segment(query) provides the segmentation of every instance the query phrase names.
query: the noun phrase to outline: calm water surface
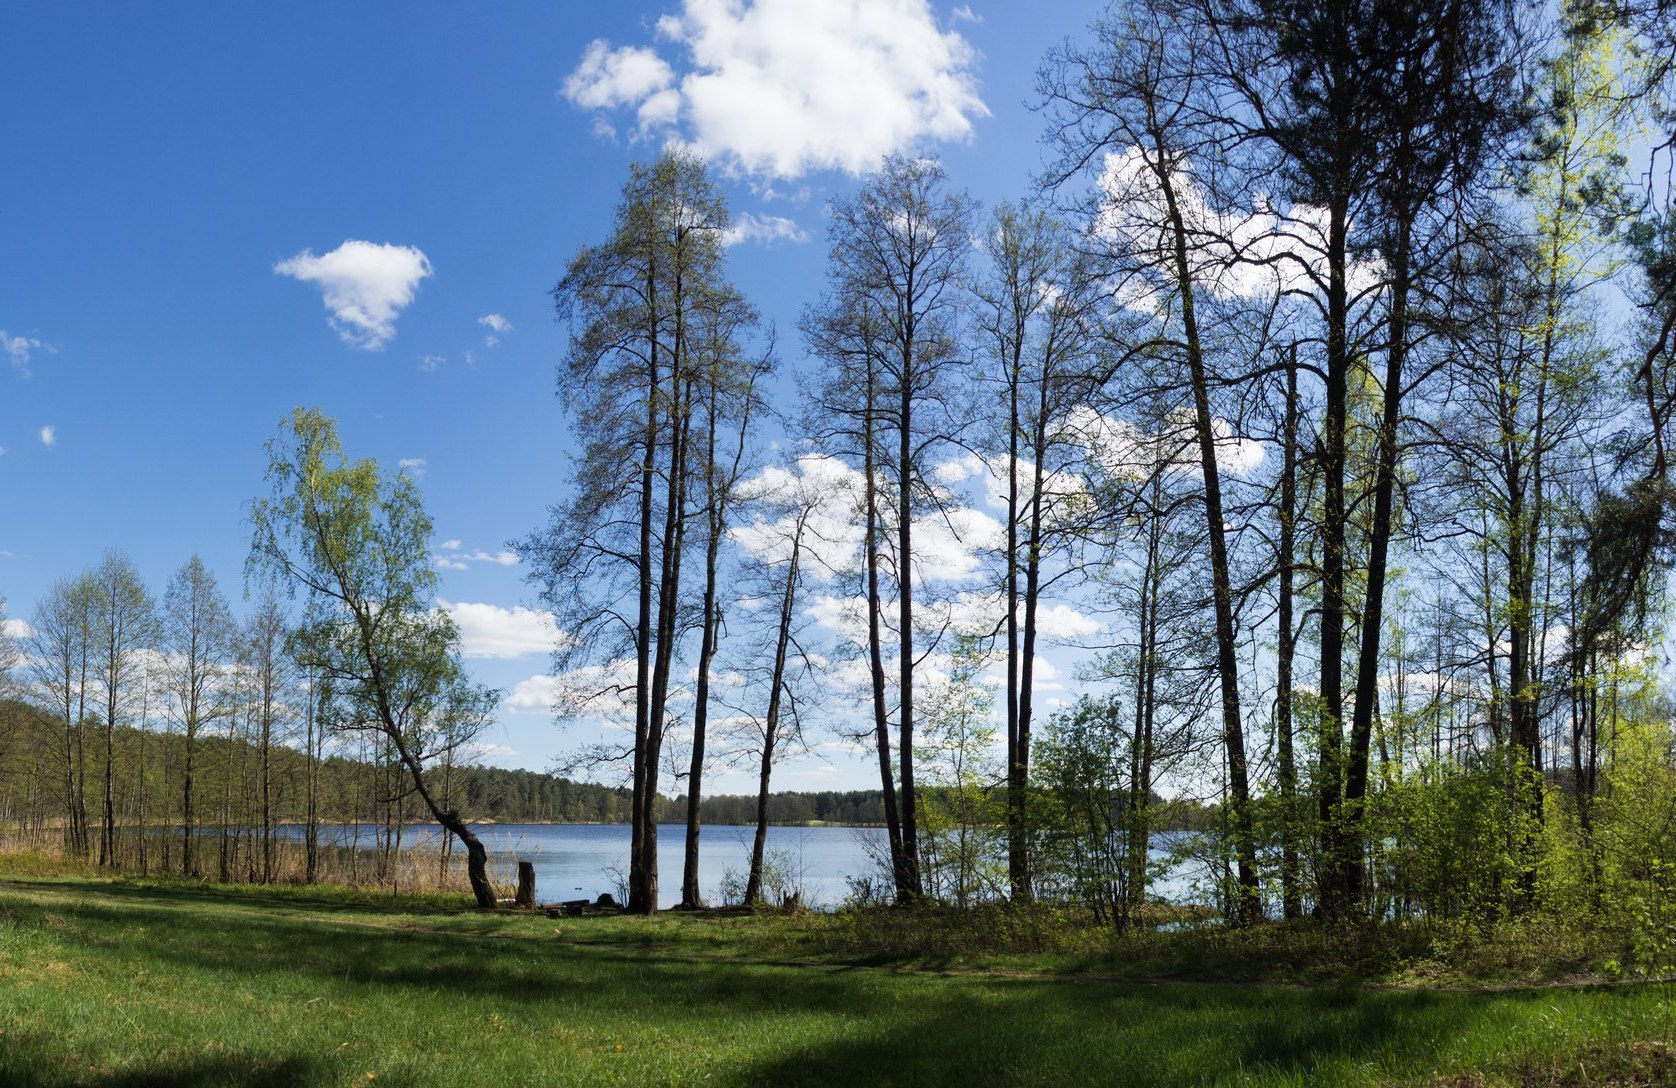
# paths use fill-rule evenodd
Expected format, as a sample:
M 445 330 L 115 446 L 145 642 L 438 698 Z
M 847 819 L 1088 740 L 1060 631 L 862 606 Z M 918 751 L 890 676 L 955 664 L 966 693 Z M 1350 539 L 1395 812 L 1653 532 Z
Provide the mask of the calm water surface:
M 490 875 L 500 886 L 511 887 L 516 883 L 516 862 L 529 861 L 535 866 L 538 902 L 591 899 L 608 892 L 623 901 L 630 843 L 629 825 L 547 824 L 501 824 L 475 827 L 490 853 Z M 885 829 L 848 827 L 769 827 L 766 848 L 787 858 L 807 906 L 835 908 L 850 894 L 850 878 L 883 876 L 874 860 L 884 849 Z M 740 885 L 748 868 L 753 827 L 716 825 L 702 829 L 698 883 L 707 904 L 718 905 L 724 901 L 722 886 L 732 872 Z M 1177 832 L 1154 835 L 1151 895 L 1173 902 L 1204 902 L 1193 883 L 1202 870 L 1191 862 L 1168 868 L 1166 853 Z M 659 825 L 659 905 L 666 909 L 679 903 L 684 855 L 684 824 Z M 322 841 L 371 849 L 375 835 L 369 826 L 324 825 Z M 408 827 L 403 834 L 403 847 L 436 848 L 443 832 L 434 827 Z M 291 824 L 282 833 L 300 839 L 303 828 Z
M 631 832 L 627 824 L 499 824 L 474 827 L 490 853 L 490 877 L 499 885 L 515 885 L 517 861 L 529 861 L 535 866 L 538 902 L 596 898 L 607 891 L 620 900 L 624 898 Z M 883 828 L 825 827 L 769 827 L 766 849 L 784 852 L 810 906 L 837 906 L 849 892 L 848 878 L 866 876 L 874 871 L 868 844 L 884 845 Z M 715 825 L 702 830 L 699 871 L 700 894 L 713 905 L 723 902 L 722 885 L 730 870 L 742 877 L 748 870 L 753 827 Z M 684 857 L 684 824 L 662 824 L 658 833 L 659 906 L 669 908 L 679 903 Z M 375 838 L 372 827 L 327 824 L 322 827 L 322 842 L 371 848 Z M 403 848 L 435 849 L 443 833 L 435 827 L 409 827 L 403 831 Z M 303 828 L 289 825 L 283 833 L 300 839 Z

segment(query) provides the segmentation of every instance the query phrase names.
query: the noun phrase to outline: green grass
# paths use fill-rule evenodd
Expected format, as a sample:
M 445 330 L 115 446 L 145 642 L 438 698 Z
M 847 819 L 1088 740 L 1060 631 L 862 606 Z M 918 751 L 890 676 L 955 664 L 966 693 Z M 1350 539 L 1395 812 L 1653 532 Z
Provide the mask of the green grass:
M 234 889 L 166 882 L 24 875 L 0 867 L 0 1083 L 8 1086 L 597 1085 L 1055 1085 L 1676 1084 L 1676 1052 L 1666 1045 L 1673 1015 L 1658 987 L 1620 986 L 1453 991 L 1343 985 L 1287 986 L 1114 980 L 1114 958 L 966 958 L 930 969 L 924 959 L 862 962 L 834 938 L 836 922 L 743 917 L 573 918 L 462 913 L 448 900 L 390 902 L 369 894 L 315 889 Z

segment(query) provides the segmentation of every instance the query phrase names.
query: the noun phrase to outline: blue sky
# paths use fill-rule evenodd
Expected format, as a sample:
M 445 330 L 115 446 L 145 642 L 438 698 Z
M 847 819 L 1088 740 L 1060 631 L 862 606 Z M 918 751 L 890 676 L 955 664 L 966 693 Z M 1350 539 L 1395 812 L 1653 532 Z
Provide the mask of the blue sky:
M 941 156 L 953 182 L 986 204 L 1022 195 L 1040 161 L 1040 119 L 1026 107 L 1043 53 L 1088 25 L 1096 3 L 927 5 L 921 0 L 859 0 L 815 7 L 792 0 L 672 0 L 668 4 L 223 4 L 73 5 L 12 0 L 0 12 L 0 147 L 0 448 L 0 587 L 15 623 L 52 582 L 124 549 L 159 593 L 172 570 L 199 552 L 236 602 L 248 537 L 246 504 L 262 488 L 263 443 L 292 405 L 318 405 L 337 420 L 350 454 L 413 464 L 437 527 L 444 599 L 473 607 L 469 650 L 481 680 L 509 692 L 548 667 L 514 608 L 536 604 L 518 566 L 501 562 L 504 543 L 535 528 L 563 492 L 570 441 L 551 381 L 565 344 L 547 293 L 579 245 L 603 236 L 628 165 L 674 137 L 695 142 L 725 171 L 734 214 L 756 222 L 759 234 L 730 248 L 730 273 L 778 329 L 787 369 L 805 367 L 795 318 L 821 292 L 826 199 L 856 186 L 855 170 L 893 149 Z M 576 742 L 543 713 L 506 707 L 490 735 L 492 762 L 540 768 Z M 787 765 L 781 786 L 865 786 L 874 780 L 865 755 L 832 750 L 830 762 Z M 745 785 L 744 774 L 716 779 L 718 789 Z

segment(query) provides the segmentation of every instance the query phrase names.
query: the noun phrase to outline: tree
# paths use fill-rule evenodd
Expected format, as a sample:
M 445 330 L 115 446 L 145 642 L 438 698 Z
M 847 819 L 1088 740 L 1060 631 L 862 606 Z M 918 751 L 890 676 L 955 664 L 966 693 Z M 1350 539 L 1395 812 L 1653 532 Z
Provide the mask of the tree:
M 37 689 L 59 715 L 62 724 L 63 802 L 66 813 L 66 846 L 73 857 L 86 857 L 90 846 L 86 804 L 86 720 L 93 663 L 93 615 L 95 590 L 89 574 L 57 581 L 34 610 L 28 642 L 31 670 Z
M 15 704 L 20 693 L 18 667 L 22 659 L 18 640 L 6 615 L 6 599 L 0 594 L 0 714 L 4 714 L 4 720 L 0 720 L 0 766 L 6 761 L 13 743 Z
M 673 150 L 651 164 L 633 166 L 608 240 L 582 249 L 553 293 L 558 311 L 572 325 L 567 360 L 559 372 L 559 392 L 572 408 L 582 447 L 570 501 L 553 508 L 550 526 L 515 544 L 554 610 L 573 619 L 570 637 L 555 656 L 560 670 L 586 665 L 601 666 L 611 677 L 595 695 L 633 695 L 634 731 L 629 910 L 644 914 L 657 910 L 657 789 L 677 652 L 682 634 L 682 576 L 694 472 L 704 479 L 705 465 L 693 465 L 693 428 L 703 390 L 732 384 L 705 379 L 709 367 L 727 369 L 743 358 L 734 337 L 755 318 L 721 273 L 727 209 L 702 160 Z
M 761 591 L 756 599 L 763 608 L 771 645 L 766 672 L 766 705 L 762 714 L 748 713 L 758 764 L 756 823 L 744 900 L 747 905 L 761 904 L 772 769 L 789 742 L 802 739 L 797 680 L 813 672 L 812 660 L 797 635 L 800 595 L 810 567 L 819 563 L 819 530 L 815 523 L 827 498 L 807 472 L 781 480 L 779 474 L 767 475 L 764 481 L 749 487 L 749 495 L 761 504 L 756 522 L 741 529 L 750 557 L 749 569 Z
M 202 729 L 231 713 L 231 700 L 225 684 L 231 663 L 234 628 L 228 605 L 208 567 L 195 555 L 172 576 L 165 591 L 162 635 L 173 713 L 181 724 L 183 740 L 181 790 L 181 872 L 189 876 L 199 875 L 195 838 L 200 818 L 198 810 L 199 756 Z
M 992 655 L 986 652 L 979 638 L 962 633 L 949 657 L 946 681 L 928 686 L 923 743 L 925 797 L 921 799 L 923 866 L 928 894 L 950 902 L 963 910 L 998 895 L 1002 884 L 996 826 L 1006 822 L 997 811 L 997 785 L 1008 780 L 1004 768 L 994 758 L 996 734 L 993 712 L 995 685 L 982 675 Z M 1014 825 L 1007 823 L 1008 838 Z
M 252 685 L 254 729 L 258 759 L 258 794 L 260 811 L 261 883 L 272 882 L 275 872 L 275 806 L 274 745 L 283 740 L 293 719 L 289 709 L 296 691 L 294 666 L 285 649 L 292 629 L 275 586 L 264 588 L 244 626 L 240 657 Z
M 1102 182 L 1107 186 L 1093 230 L 1094 241 L 1118 250 L 1111 259 L 1115 278 L 1159 293 L 1161 325 L 1150 348 L 1186 367 L 1210 566 L 1222 727 L 1240 888 L 1238 920 L 1254 922 L 1261 913 L 1238 666 L 1238 640 L 1217 421 L 1212 406 L 1212 373 L 1201 313 L 1219 254 L 1237 248 L 1222 237 L 1190 180 L 1196 154 L 1212 152 L 1228 126 L 1206 107 L 1200 42 L 1184 28 L 1136 11 L 1128 19 L 1099 24 L 1100 43 L 1092 53 L 1064 52 L 1047 86 L 1060 111 L 1061 180 L 1103 153 L 1125 165 L 1107 170 Z M 1111 210 L 1128 222 L 1101 235 Z
M 828 261 L 828 295 L 801 322 L 812 352 L 830 362 L 833 371 L 817 401 L 818 433 L 860 445 L 845 452 L 860 458 L 866 482 L 864 563 L 866 570 L 874 716 L 883 790 L 898 797 L 886 810 L 897 894 L 906 898 L 923 893 L 918 857 L 914 756 L 915 589 L 913 529 L 916 521 L 941 506 L 941 495 L 931 480 L 932 458 L 950 442 L 960 422 L 954 383 L 964 359 L 957 326 L 974 205 L 967 196 L 946 191 L 946 175 L 936 162 L 891 156 L 853 198 L 832 201 Z M 883 618 L 886 563 L 896 596 L 896 769 L 892 774 L 888 729 Z
M 430 557 L 431 524 L 412 476 L 383 474 L 373 460 L 346 459 L 333 422 L 316 409 L 297 408 L 268 443 L 270 494 L 253 502 L 250 572 L 277 576 L 306 597 L 305 611 L 296 639 L 299 660 L 319 677 L 327 719 L 337 730 L 369 735 L 389 746 L 415 792 L 440 825 L 465 846 L 469 882 L 478 907 L 493 908 L 497 900 L 488 878 L 486 848 L 456 808 L 443 808 L 427 781 L 426 768 L 446 753 L 461 748 L 482 730 L 496 701 L 495 693 L 472 684 L 463 671 L 454 624 L 434 603 L 436 576 Z
M 758 386 L 774 369 L 771 352 L 754 362 L 741 357 L 737 340 L 742 326 L 754 322 L 757 316 L 747 308 L 729 305 L 704 311 L 700 317 L 702 356 L 696 385 L 701 426 L 696 471 L 699 481 L 699 500 L 704 513 L 704 579 L 699 619 L 700 635 L 687 788 L 687 803 L 681 905 L 690 909 L 702 906 L 699 884 L 699 847 L 703 776 L 705 767 L 713 665 L 722 631 L 725 609 L 720 586 L 722 545 L 735 511 L 737 489 L 746 472 L 751 425 L 764 408 Z
M 115 781 L 116 767 L 114 740 L 118 719 L 129 715 L 141 681 L 141 653 L 150 649 L 154 634 L 153 603 L 132 563 L 120 553 L 110 552 L 92 574 L 93 605 L 92 610 L 97 671 L 104 712 L 103 812 L 98 858 L 99 865 L 114 867 L 118 864 Z
M 1052 566 L 1074 539 L 1082 491 L 1069 482 L 1084 451 L 1069 423 L 1099 383 L 1098 364 L 1104 355 L 1095 348 L 1095 280 L 1077 258 L 1069 228 L 1043 210 L 1005 204 L 994 210 L 980 246 L 988 260 L 987 274 L 974 285 L 976 316 L 992 380 L 1004 405 L 1006 522 L 1002 584 L 1007 671 L 1005 698 L 1009 894 L 1019 902 L 1030 898 L 1028 817 L 1036 664 L 1042 598 L 1055 584 L 1076 574 L 1074 565 Z

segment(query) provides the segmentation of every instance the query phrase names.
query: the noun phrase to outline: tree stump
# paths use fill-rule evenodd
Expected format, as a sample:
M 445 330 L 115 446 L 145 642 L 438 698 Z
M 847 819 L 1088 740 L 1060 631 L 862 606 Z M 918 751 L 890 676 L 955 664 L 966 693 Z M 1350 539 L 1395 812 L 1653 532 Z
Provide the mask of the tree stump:
M 518 878 L 518 884 L 514 902 L 515 907 L 530 909 L 535 906 L 535 872 L 533 863 L 520 860 L 517 864 Z

